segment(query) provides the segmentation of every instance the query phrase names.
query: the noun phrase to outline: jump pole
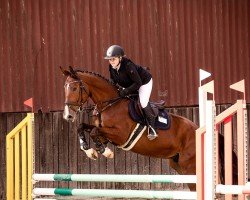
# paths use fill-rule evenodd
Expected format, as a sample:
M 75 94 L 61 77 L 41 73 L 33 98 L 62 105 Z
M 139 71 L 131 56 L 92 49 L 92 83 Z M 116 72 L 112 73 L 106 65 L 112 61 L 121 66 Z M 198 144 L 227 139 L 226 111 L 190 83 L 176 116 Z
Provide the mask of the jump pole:
M 216 192 L 222 194 L 236 194 L 240 196 L 243 196 L 247 194 L 249 195 L 250 193 L 250 186 L 248 182 L 246 185 L 217 185 L 216 188 Z
M 94 182 L 128 182 L 147 183 L 196 183 L 196 175 L 136 175 L 108 174 L 33 174 L 32 178 L 34 182 L 39 181 L 73 181 Z
M 197 197 L 196 192 L 180 191 L 160 191 L 138 190 L 114 190 L 92 189 L 79 189 L 57 188 L 36 188 L 34 189 L 33 190 L 33 194 L 38 196 L 41 195 L 56 196 L 54 195 L 71 196 L 76 196 L 97 197 L 102 197 L 123 198 L 137 198 L 156 199 L 161 199 L 165 198 L 170 199 L 197 199 Z

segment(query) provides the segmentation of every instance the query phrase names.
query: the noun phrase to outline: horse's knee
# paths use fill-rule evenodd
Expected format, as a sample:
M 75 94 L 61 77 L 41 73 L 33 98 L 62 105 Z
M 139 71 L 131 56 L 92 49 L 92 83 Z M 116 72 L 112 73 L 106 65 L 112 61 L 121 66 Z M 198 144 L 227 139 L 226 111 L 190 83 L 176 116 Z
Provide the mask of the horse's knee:
M 100 154 L 104 153 L 105 149 L 105 145 L 104 145 L 101 140 L 97 135 L 93 140 L 93 141 L 95 144 L 97 152 L 102 153 Z
M 77 133 L 83 132 L 84 131 L 84 127 L 81 123 L 77 128 Z
M 78 125 L 77 129 L 77 133 L 84 133 L 86 131 L 87 132 L 91 132 L 91 131 L 94 127 L 92 125 L 88 125 L 88 124 L 83 123 L 79 125 Z

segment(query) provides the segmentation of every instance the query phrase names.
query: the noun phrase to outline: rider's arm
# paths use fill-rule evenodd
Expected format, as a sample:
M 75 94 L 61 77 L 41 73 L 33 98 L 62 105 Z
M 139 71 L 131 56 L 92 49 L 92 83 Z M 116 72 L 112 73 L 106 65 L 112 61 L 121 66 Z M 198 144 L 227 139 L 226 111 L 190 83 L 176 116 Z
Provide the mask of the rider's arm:
M 140 77 L 136 67 L 134 63 L 130 62 L 131 63 L 128 63 L 126 67 L 127 73 L 130 78 L 133 82 L 133 84 L 132 85 L 125 89 L 127 94 L 129 94 L 139 91 L 137 90 L 141 87 L 142 83 L 141 77 Z

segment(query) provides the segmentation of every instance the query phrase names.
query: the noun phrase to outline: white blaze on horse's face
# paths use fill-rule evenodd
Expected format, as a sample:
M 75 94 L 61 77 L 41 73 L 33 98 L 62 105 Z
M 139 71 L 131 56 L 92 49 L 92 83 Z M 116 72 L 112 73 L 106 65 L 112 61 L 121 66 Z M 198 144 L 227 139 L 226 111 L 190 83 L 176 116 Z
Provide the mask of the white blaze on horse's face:
M 63 118 L 68 121 L 72 121 L 72 122 L 76 119 L 77 111 L 79 108 L 79 106 L 76 106 L 80 103 L 77 101 L 81 100 L 81 96 L 80 87 L 79 81 L 77 81 L 71 78 L 69 78 L 66 80 L 65 87 L 65 105 L 64 109 Z
M 68 105 L 65 105 L 64 110 L 63 117 L 65 120 L 74 122 L 76 118 L 76 112 L 72 112 L 72 108 L 71 110 Z

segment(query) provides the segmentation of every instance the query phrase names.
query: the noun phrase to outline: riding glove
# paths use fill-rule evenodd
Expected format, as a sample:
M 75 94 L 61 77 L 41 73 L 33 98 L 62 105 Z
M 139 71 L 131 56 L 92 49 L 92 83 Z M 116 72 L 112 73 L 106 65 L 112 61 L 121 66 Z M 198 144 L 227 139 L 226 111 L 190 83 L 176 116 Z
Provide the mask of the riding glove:
M 126 97 L 124 96 L 128 95 L 128 93 L 126 89 L 122 89 L 120 90 L 119 91 L 119 96 L 122 97 Z

